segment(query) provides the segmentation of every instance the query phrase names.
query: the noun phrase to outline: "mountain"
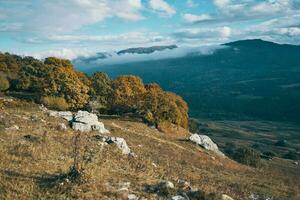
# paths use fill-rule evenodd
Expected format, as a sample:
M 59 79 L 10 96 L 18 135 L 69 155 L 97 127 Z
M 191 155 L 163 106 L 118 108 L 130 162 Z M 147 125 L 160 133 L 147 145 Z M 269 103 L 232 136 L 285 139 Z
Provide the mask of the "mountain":
M 129 54 L 150 54 L 156 51 L 163 51 L 168 49 L 171 50 L 177 48 L 179 48 L 175 45 L 171 45 L 167 46 L 159 46 L 145 47 L 131 48 L 119 51 L 119 52 L 116 53 L 119 55 L 128 53 Z
M 129 62 L 122 64 L 117 64 L 111 65 L 107 64 L 95 65 L 91 67 L 87 65 L 80 69 L 90 74 L 96 71 L 103 71 L 114 77 L 124 74 L 132 74 L 141 76 L 145 82 L 158 82 L 164 89 L 175 92 L 184 97 L 190 107 L 190 115 L 195 118 L 216 119 L 239 119 L 237 120 L 256 119 L 295 122 L 300 124 L 300 61 L 299 57 L 300 53 L 300 46 L 292 45 L 283 45 L 261 40 L 244 40 L 221 45 L 224 48 L 217 48 L 213 53 L 207 54 L 203 54 L 193 53 L 183 57 L 155 60 Z

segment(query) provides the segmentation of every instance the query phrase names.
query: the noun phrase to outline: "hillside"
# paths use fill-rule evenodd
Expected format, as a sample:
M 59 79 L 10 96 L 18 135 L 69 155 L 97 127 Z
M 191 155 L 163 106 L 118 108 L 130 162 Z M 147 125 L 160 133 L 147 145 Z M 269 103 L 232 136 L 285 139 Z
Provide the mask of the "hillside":
M 168 199 L 168 196 L 183 194 L 187 188 L 180 186 L 183 180 L 189 183 L 192 188 L 197 189 L 206 193 L 221 194 L 226 194 L 235 199 L 251 199 L 249 195 L 257 195 L 264 199 L 270 197 L 275 200 L 295 200 L 300 198 L 299 171 L 299 166 L 295 165 L 290 161 L 275 158 L 271 161 L 264 161 L 263 168 L 255 169 L 241 165 L 227 158 L 222 158 L 187 141 L 189 133 L 182 130 L 174 134 L 171 129 L 169 134 L 162 133 L 142 123 L 135 120 L 109 116 L 99 117 L 109 131 L 111 136 L 121 137 L 125 139 L 135 156 L 124 155 L 113 145 L 103 145 L 95 136 L 100 133 L 94 132 L 84 134 L 85 170 L 84 177 L 77 182 L 66 178 L 74 159 L 74 138 L 76 134 L 64 119 L 50 117 L 45 110 L 35 104 L 1 96 L 0 103 L 0 199 L 127 199 L 128 193 L 136 195 L 141 199 Z M 148 189 L 157 184 L 162 180 L 167 180 L 175 183 L 175 188 L 161 192 Z M 61 129 L 60 123 L 66 124 L 67 129 Z M 218 199 L 211 196 L 205 199 Z M 198 196 L 193 199 L 203 199 Z
M 80 70 L 89 73 L 99 70 L 108 73 L 111 77 L 116 77 L 123 74 L 133 74 L 141 76 L 144 81 L 149 83 L 154 81 L 160 84 L 165 90 L 172 91 L 182 96 L 188 102 L 190 109 L 190 115 L 195 118 L 207 119 L 230 120 L 265 120 L 300 123 L 300 107 L 299 103 L 300 95 L 299 91 L 300 85 L 300 62 L 299 58 L 300 50 L 300 46 L 278 44 L 261 40 L 244 40 L 221 45 L 227 48 L 218 48 L 211 54 L 205 55 L 198 52 L 191 53 L 184 57 L 169 59 L 153 60 L 110 65 L 106 64 L 90 65 L 87 63 L 78 66 Z

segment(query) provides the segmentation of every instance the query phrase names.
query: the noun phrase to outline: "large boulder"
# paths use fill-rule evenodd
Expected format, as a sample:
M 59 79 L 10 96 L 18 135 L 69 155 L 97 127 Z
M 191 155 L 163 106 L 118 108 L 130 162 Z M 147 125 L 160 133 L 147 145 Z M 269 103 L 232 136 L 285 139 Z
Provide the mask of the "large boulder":
M 103 123 L 98 121 L 98 118 L 96 114 L 90 113 L 86 111 L 78 111 L 75 115 L 72 124 L 72 128 L 75 130 L 83 132 L 88 132 L 93 131 L 91 130 L 97 131 L 102 134 L 106 134 L 110 132 L 106 129 L 105 128 Z
M 224 156 L 224 154 L 219 150 L 217 145 L 207 136 L 205 135 L 194 134 L 188 139 L 193 142 L 197 144 L 207 150 L 212 151 L 221 156 Z

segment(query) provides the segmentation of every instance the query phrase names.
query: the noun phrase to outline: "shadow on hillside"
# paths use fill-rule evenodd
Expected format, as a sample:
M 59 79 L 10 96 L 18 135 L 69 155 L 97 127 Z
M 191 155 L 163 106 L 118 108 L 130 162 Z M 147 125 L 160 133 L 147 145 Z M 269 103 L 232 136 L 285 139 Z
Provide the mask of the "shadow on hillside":
M 27 174 L 19 172 L 7 170 L 3 171 L 3 173 L 5 176 L 5 178 L 23 181 L 27 181 L 32 180 L 37 183 L 38 186 L 42 189 L 52 189 L 59 186 L 72 182 L 78 178 L 79 176 L 78 172 L 73 171 L 72 168 L 71 169 L 68 173 L 58 174 L 45 174 L 41 175 L 35 174 Z

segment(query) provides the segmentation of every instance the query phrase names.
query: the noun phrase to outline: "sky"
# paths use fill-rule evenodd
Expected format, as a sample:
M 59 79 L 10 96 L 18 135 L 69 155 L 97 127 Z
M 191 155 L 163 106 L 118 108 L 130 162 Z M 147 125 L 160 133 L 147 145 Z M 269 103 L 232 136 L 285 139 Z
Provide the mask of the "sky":
M 166 45 L 175 44 L 179 46 L 203 46 L 220 44 L 237 40 L 258 38 L 279 43 L 300 44 L 300 0 L 62 0 L 0 0 L 0 51 L 13 53 L 21 55 L 29 55 L 39 58 L 54 56 L 71 59 L 81 56 L 87 56 L 92 55 L 96 52 L 119 50 L 131 47 L 144 47 L 158 45 Z

